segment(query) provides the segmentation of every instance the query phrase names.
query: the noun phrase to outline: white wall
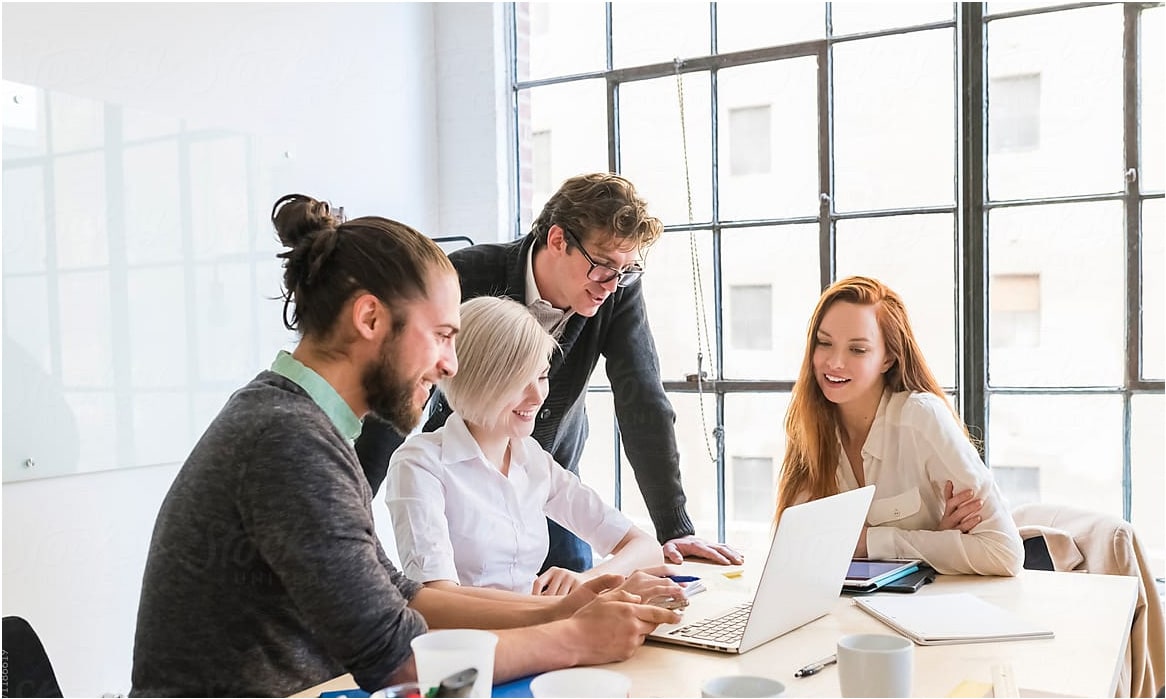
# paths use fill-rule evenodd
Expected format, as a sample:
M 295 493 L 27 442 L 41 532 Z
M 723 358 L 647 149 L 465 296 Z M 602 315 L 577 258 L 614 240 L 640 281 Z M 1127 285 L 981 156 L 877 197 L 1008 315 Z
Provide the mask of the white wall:
M 379 214 L 400 220 L 432 235 L 468 234 L 478 241 L 504 238 L 507 205 L 505 95 L 499 88 L 501 7 L 489 3 L 296 4 L 3 4 L 3 79 L 265 136 L 272 161 L 267 202 L 293 190 L 341 202 L 349 215 Z M 153 520 L 178 464 L 18 482 L 3 487 L 3 613 L 26 616 L 41 635 L 67 697 L 128 692 L 133 635 L 141 576 Z M 374 503 L 382 538 L 395 558 L 384 505 L 378 497 Z

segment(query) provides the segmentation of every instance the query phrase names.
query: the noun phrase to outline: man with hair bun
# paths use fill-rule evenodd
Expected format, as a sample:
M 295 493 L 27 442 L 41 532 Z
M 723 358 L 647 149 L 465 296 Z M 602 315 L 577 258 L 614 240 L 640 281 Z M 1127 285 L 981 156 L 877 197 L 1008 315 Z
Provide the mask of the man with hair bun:
M 619 661 L 630 656 L 656 624 L 680 620 L 674 612 L 638 602 L 676 585 L 645 574 L 600 576 L 566 597 L 498 596 L 474 588 L 428 589 L 405 577 L 387 558 L 374 529 L 370 488 L 353 447 L 365 416 L 373 412 L 405 433 L 416 427 L 433 384 L 457 371 L 453 340 L 459 329 L 460 288 L 451 262 L 431 240 L 403 224 L 374 216 L 339 222 L 325 203 L 303 195 L 287 195 L 276 202 L 271 219 L 284 246 L 284 323 L 302 337 L 292 353 L 281 351 L 271 366 L 233 394 L 184 462 L 159 510 L 144 572 L 133 655 L 131 696 L 286 696 L 347 672 L 368 692 L 416 677 L 409 641 L 430 627 L 499 629 L 494 674 L 498 682 L 559 667 Z
M 662 221 L 648 213 L 646 204 L 629 180 L 613 173 L 591 173 L 568 178 L 547 202 L 526 237 L 509 243 L 476 245 L 450 253 L 461 282 L 462 300 L 484 295 L 509 297 L 524 305 L 558 342 L 561 350 L 552 358 L 547 399 L 537 417 L 532 437 L 563 467 L 577 474 L 588 430 L 585 399 L 589 379 L 601 355 L 605 357 L 621 439 L 668 563 L 681 563 L 686 555 L 722 564 L 742 564 L 742 557 L 730 546 L 697 538 L 686 508 L 675 431 L 675 412 L 663 389 L 658 356 L 651 333 L 640 282 L 643 254 L 662 235 Z M 389 459 L 403 438 L 385 424 L 370 420 L 356 446 L 374 492 L 386 475 Z M 592 567 L 590 546 L 549 519 L 550 549 L 542 571 L 555 567 L 580 572 Z M 439 393 L 424 429 L 427 433 L 442 426 L 453 410 Z

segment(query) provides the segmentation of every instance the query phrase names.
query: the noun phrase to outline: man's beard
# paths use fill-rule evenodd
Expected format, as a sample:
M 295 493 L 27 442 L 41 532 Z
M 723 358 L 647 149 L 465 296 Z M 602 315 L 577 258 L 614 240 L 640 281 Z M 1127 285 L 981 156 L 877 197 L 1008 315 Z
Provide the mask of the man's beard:
M 402 436 L 407 436 L 420 422 L 424 406 L 414 406 L 413 399 L 416 384 L 398 373 L 395 369 L 395 343 L 386 337 L 381 346 L 378 360 L 365 368 L 361 380 L 369 410 L 388 423 Z

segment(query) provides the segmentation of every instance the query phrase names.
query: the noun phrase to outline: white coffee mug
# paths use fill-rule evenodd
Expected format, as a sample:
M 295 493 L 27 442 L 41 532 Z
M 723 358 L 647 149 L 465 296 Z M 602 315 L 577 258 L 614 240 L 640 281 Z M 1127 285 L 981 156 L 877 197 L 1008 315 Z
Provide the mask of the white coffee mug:
M 783 697 L 785 693 L 785 685 L 779 681 L 765 677 L 742 675 L 729 675 L 716 677 L 706 681 L 701 690 L 701 697 L 727 698 L 732 697 Z
M 439 685 L 444 678 L 473 667 L 477 674 L 470 696 L 487 698 L 492 696 L 494 657 L 498 637 L 489 631 L 464 629 L 448 629 L 428 632 L 413 639 L 411 643 L 414 655 L 420 692 L 423 697 Z
M 846 697 L 907 697 L 911 695 L 913 668 L 913 642 L 900 636 L 880 634 L 857 634 L 844 637 L 837 642 L 837 662 L 841 696 Z
M 566 697 L 589 698 L 627 698 L 630 694 L 631 680 L 625 675 L 614 671 L 597 668 L 571 668 L 544 673 L 534 678 L 530 684 L 531 695 L 537 698 L 562 698 Z

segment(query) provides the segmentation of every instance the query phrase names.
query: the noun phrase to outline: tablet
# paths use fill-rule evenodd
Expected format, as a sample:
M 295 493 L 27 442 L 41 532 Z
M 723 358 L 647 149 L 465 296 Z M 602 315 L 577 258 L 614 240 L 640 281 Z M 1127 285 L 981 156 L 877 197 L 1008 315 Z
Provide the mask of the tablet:
M 843 586 L 843 590 L 860 591 L 871 591 L 911 573 L 917 570 L 922 561 L 915 559 L 895 559 L 887 560 L 865 559 L 853 559 L 849 567 Z

